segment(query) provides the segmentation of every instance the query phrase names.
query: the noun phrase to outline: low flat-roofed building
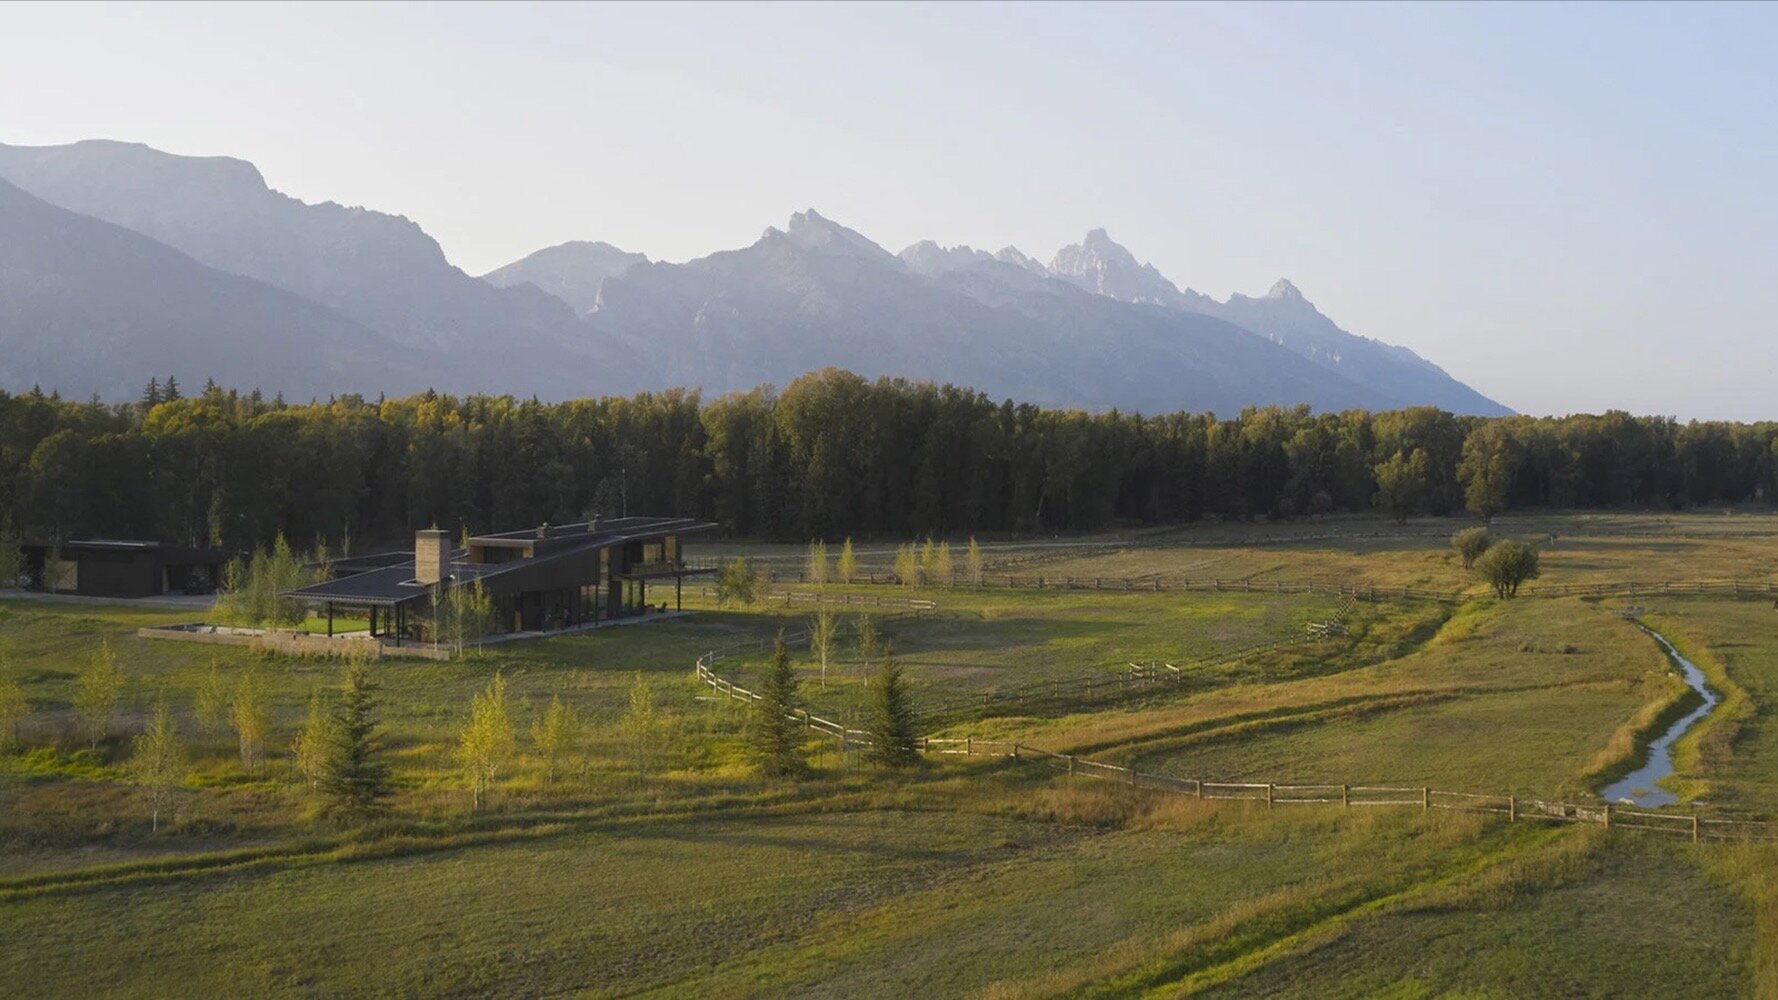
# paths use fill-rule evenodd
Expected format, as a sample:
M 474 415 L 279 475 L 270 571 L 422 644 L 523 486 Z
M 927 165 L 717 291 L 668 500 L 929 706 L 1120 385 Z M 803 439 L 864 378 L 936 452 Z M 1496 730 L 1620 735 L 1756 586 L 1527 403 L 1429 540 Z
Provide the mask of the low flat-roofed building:
M 683 545 L 686 537 L 716 529 L 716 524 L 683 518 L 637 516 L 607 519 L 474 536 L 462 548 L 454 548 L 443 530 L 417 531 L 413 552 L 364 557 L 334 565 L 335 577 L 286 594 L 318 610 L 331 621 L 338 614 L 369 618 L 372 635 L 399 639 L 424 636 L 439 604 L 455 589 L 481 587 L 492 604 L 492 629 L 495 633 L 560 629 L 648 613 L 655 608 L 649 588 L 672 584 L 674 608 L 680 604 L 684 577 L 711 571 L 686 568 Z
M 151 541 L 100 539 L 60 541 L 28 541 L 20 547 L 24 558 L 24 582 L 28 589 L 84 596 L 138 598 L 171 594 L 207 594 L 215 591 L 231 553 L 218 549 L 182 547 Z

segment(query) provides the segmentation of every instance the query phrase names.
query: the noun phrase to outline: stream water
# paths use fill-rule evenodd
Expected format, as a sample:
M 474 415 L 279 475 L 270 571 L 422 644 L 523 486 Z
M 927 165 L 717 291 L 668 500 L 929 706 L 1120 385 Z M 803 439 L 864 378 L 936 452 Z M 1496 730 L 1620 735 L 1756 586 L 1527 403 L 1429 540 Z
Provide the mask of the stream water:
M 1680 669 L 1685 683 L 1701 697 L 1702 703 L 1691 712 L 1674 722 L 1646 746 L 1646 760 L 1640 767 L 1604 788 L 1600 793 L 1607 802 L 1632 804 L 1639 807 L 1652 808 L 1674 804 L 1678 800 L 1675 795 L 1657 785 L 1657 781 L 1673 772 L 1672 745 L 1695 724 L 1711 712 L 1721 698 L 1707 686 L 1705 675 L 1697 666 L 1687 659 L 1663 636 L 1644 626 L 1638 626 L 1661 644 L 1671 661 Z

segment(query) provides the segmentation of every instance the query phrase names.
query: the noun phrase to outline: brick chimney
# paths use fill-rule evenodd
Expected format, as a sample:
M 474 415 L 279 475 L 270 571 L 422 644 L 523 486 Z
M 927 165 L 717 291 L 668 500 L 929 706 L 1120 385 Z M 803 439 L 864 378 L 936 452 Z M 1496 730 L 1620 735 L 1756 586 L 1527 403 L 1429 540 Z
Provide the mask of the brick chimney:
M 434 585 L 441 583 L 447 574 L 450 552 L 446 531 L 433 529 L 415 532 L 415 580 L 421 584 Z

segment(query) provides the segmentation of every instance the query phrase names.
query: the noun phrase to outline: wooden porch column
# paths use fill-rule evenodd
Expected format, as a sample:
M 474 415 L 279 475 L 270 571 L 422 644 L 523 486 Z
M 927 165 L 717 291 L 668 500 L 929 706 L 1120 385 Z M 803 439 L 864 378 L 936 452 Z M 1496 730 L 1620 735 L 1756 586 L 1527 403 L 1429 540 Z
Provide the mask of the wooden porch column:
M 683 576 L 675 576 L 675 611 L 682 611 Z
M 327 602 L 326 606 L 327 616 L 327 635 L 330 639 L 334 634 L 334 606 L 332 602 Z
M 371 605 L 369 612 L 369 632 L 371 637 L 375 638 L 378 634 L 378 611 L 376 605 Z

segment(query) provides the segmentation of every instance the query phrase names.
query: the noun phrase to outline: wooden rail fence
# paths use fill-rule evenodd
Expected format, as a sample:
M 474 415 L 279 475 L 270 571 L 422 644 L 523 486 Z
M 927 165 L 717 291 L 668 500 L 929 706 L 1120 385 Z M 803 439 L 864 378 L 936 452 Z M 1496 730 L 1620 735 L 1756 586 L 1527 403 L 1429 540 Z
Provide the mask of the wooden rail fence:
M 1196 799 L 1264 803 L 1268 808 L 1297 805 L 1338 806 L 1342 808 L 1387 807 L 1437 809 L 1505 816 L 1508 822 L 1539 821 L 1596 824 L 1607 829 L 1626 829 L 1686 837 L 1694 843 L 1729 840 L 1778 841 L 1778 822 L 1637 810 L 1609 803 L 1579 803 L 1409 786 L 1271 782 L 1222 782 L 1140 771 L 1136 768 L 1045 749 L 1016 741 L 927 736 L 918 739 L 919 750 L 927 754 L 1000 757 L 1042 764 L 1071 776 L 1113 781 L 1132 787 L 1190 796 Z M 750 704 L 762 696 L 717 675 L 712 667 L 723 659 L 769 648 L 774 640 L 759 639 L 710 650 L 695 660 L 695 677 L 724 697 Z M 812 732 L 837 740 L 841 749 L 872 746 L 871 734 L 798 708 L 789 715 Z M 807 629 L 784 635 L 786 643 L 807 642 Z

